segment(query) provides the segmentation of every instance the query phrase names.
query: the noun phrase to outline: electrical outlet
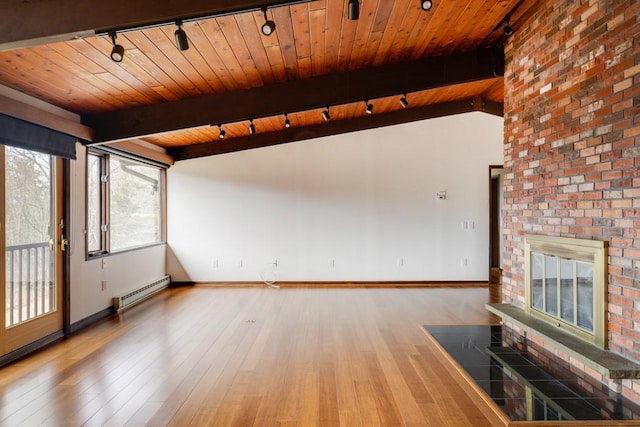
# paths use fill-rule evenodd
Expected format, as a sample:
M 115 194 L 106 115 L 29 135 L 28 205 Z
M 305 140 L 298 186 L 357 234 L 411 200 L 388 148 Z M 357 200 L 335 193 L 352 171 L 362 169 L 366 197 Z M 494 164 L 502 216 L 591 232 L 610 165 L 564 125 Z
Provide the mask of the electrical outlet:
M 461 263 L 462 268 L 463 267 L 467 267 L 468 263 L 468 262 L 467 258 L 462 258 L 460 263 Z
M 243 260 L 241 259 L 239 259 L 237 264 L 238 268 L 242 268 L 243 266 Z
M 278 261 L 277 259 L 273 259 L 271 262 L 271 265 L 275 267 L 278 267 Z
M 329 259 L 328 261 L 328 265 L 330 268 L 334 268 L 335 266 L 335 260 L 333 259 Z
M 397 266 L 399 267 L 403 267 L 404 266 L 404 262 L 403 258 L 398 258 L 397 262 Z
M 214 259 L 213 264 L 213 268 L 217 268 L 219 267 L 219 263 L 218 259 Z

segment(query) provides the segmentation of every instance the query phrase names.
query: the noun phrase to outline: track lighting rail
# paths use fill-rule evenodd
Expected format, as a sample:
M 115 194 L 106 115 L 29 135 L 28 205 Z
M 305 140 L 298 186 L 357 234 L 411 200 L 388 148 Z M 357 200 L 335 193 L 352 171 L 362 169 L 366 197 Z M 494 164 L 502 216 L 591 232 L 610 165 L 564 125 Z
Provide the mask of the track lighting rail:
M 86 0 L 71 2 L 67 0 L 49 0 L 45 1 L 8 1 L 0 2 L 0 47 L 0 51 L 24 48 L 48 43 L 100 36 L 107 36 L 111 30 L 118 33 L 175 24 L 175 20 L 181 20 L 185 23 L 205 19 L 258 11 L 265 7 L 270 9 L 304 3 L 310 3 L 318 0 L 230 0 L 220 1 L 198 0 L 160 2 L 156 0 L 135 0 L 135 8 L 130 0 L 111 0 L 107 2 L 100 0 Z M 65 19 L 51 19 L 56 16 L 64 16 Z
M 125 27 L 118 29 L 111 29 L 101 35 L 105 34 L 112 39 L 113 47 L 111 54 L 111 59 L 115 62 L 121 62 L 124 57 L 124 50 L 122 46 L 115 43 L 115 39 L 118 33 L 137 30 L 152 28 L 169 25 L 174 22 L 177 28 L 174 34 L 177 48 L 181 51 L 185 51 L 189 49 L 189 44 L 188 37 L 183 27 L 183 22 L 195 21 L 209 18 L 225 16 L 241 13 L 251 12 L 256 10 L 251 8 L 233 12 L 228 12 L 211 15 L 182 18 L 176 20 L 153 23 L 143 26 Z M 295 4 L 312 2 L 314 0 L 291 0 L 287 1 L 263 6 L 257 10 L 261 10 L 264 16 L 265 22 L 261 27 L 262 35 L 269 36 L 274 33 L 276 29 L 276 25 L 274 21 L 268 19 L 267 13 L 269 8 L 281 7 Z
M 123 33 L 167 26 L 172 25 L 176 25 L 176 22 L 188 23 L 208 19 L 235 15 L 243 13 L 268 11 L 266 10 L 306 3 L 310 3 L 318 0 L 293 0 L 279 1 L 275 0 L 267 6 L 254 7 L 209 14 L 190 16 L 173 17 L 170 19 L 147 23 L 140 25 L 124 26 L 107 29 L 97 30 L 94 35 L 101 36 L 105 36 L 112 32 Z
M 304 131 L 291 132 L 288 128 L 278 131 L 242 136 L 227 140 L 196 144 L 189 146 L 172 148 L 167 151 L 176 161 L 269 146 L 315 138 L 398 124 L 402 123 L 475 111 L 482 111 L 502 117 L 503 112 L 501 104 L 484 99 L 466 99 L 462 100 L 430 105 L 367 116 L 365 115 L 350 120 L 335 120 L 305 127 Z
M 502 45 L 468 52 L 440 56 L 412 62 L 391 64 L 369 69 L 330 74 L 307 79 L 272 84 L 235 92 L 225 92 L 194 98 L 187 98 L 172 102 L 134 107 L 129 109 L 82 115 L 82 123 L 95 129 L 94 143 L 133 138 L 174 130 L 215 124 L 234 123 L 300 111 L 323 109 L 329 106 L 359 102 L 381 98 L 485 79 L 491 79 L 503 74 L 504 51 Z

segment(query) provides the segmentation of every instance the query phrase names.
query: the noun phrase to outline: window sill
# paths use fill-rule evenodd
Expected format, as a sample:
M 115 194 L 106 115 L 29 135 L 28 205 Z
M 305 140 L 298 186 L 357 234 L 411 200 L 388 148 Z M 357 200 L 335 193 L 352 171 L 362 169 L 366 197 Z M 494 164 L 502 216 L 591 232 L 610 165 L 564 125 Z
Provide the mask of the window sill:
M 527 333 L 538 337 L 549 343 L 554 347 L 594 370 L 607 379 L 640 379 L 640 365 L 616 353 L 601 349 L 539 319 L 532 316 L 521 309 L 510 304 L 495 303 L 486 305 L 487 310 L 502 318 L 506 322 L 514 324 Z
M 142 245 L 129 248 L 112 252 L 103 252 L 88 254 L 85 256 L 85 260 L 88 261 L 119 255 L 130 252 L 142 250 L 149 248 L 166 245 L 165 241 L 160 242 Z

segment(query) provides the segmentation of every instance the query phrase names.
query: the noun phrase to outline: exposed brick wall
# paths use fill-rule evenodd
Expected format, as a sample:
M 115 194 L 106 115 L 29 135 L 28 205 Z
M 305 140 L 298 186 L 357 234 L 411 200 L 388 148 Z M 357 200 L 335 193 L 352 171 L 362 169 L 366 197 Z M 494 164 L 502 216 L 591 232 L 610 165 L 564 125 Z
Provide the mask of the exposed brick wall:
M 609 348 L 640 362 L 640 20 L 640 1 L 602 1 L 544 0 L 536 12 L 509 40 L 506 47 L 505 102 L 505 251 L 502 292 L 504 301 L 524 307 L 523 233 L 531 233 L 609 241 L 609 323 L 608 328 Z M 640 400 L 640 382 L 626 382 L 626 388 Z

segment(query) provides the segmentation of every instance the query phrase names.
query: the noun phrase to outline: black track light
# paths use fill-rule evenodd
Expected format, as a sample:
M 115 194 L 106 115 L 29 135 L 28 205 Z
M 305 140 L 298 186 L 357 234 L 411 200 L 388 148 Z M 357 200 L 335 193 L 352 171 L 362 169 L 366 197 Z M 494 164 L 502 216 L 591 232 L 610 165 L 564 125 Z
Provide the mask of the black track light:
M 506 36 L 508 37 L 514 34 L 514 30 L 510 25 L 508 21 L 507 22 L 503 30 L 505 35 Z
M 291 123 L 288 117 L 288 113 L 285 113 L 285 116 L 284 127 L 287 129 L 291 127 Z
M 357 20 L 359 19 L 360 7 L 359 0 L 348 0 L 348 19 L 351 20 Z
M 366 109 L 366 113 L 369 114 L 369 115 L 373 113 L 373 104 L 369 103 L 366 99 L 365 101 Z
M 407 99 L 407 95 L 406 94 L 402 96 L 399 101 L 401 106 L 404 108 L 407 108 L 409 104 Z
M 226 131 L 223 129 L 222 129 L 221 125 L 218 125 L 219 133 L 218 137 L 220 138 L 218 139 L 224 139 L 226 135 Z
M 330 121 L 331 119 L 330 113 L 329 111 L 329 107 L 327 107 L 322 113 L 323 119 L 326 121 Z
M 431 0 L 421 0 L 421 9 L 425 11 L 427 11 L 431 9 L 433 5 Z
M 179 50 L 184 51 L 188 50 L 189 49 L 189 45 L 187 36 L 185 32 L 182 28 L 182 21 L 177 21 L 176 24 L 178 27 L 174 34 L 175 35 L 176 45 Z
M 262 9 L 265 21 L 261 28 L 262 33 L 266 36 L 268 36 L 272 34 L 275 30 L 276 26 L 274 21 L 268 19 L 267 14 L 267 9 L 266 7 Z
M 250 119 L 249 131 L 251 135 L 255 134 L 256 132 L 256 128 L 253 122 L 253 119 Z
M 115 40 L 117 36 L 116 32 L 111 32 L 110 31 L 109 36 L 111 39 L 113 46 L 110 56 L 113 61 L 116 62 L 120 62 L 123 60 L 124 54 L 124 49 L 122 45 L 116 44 Z

